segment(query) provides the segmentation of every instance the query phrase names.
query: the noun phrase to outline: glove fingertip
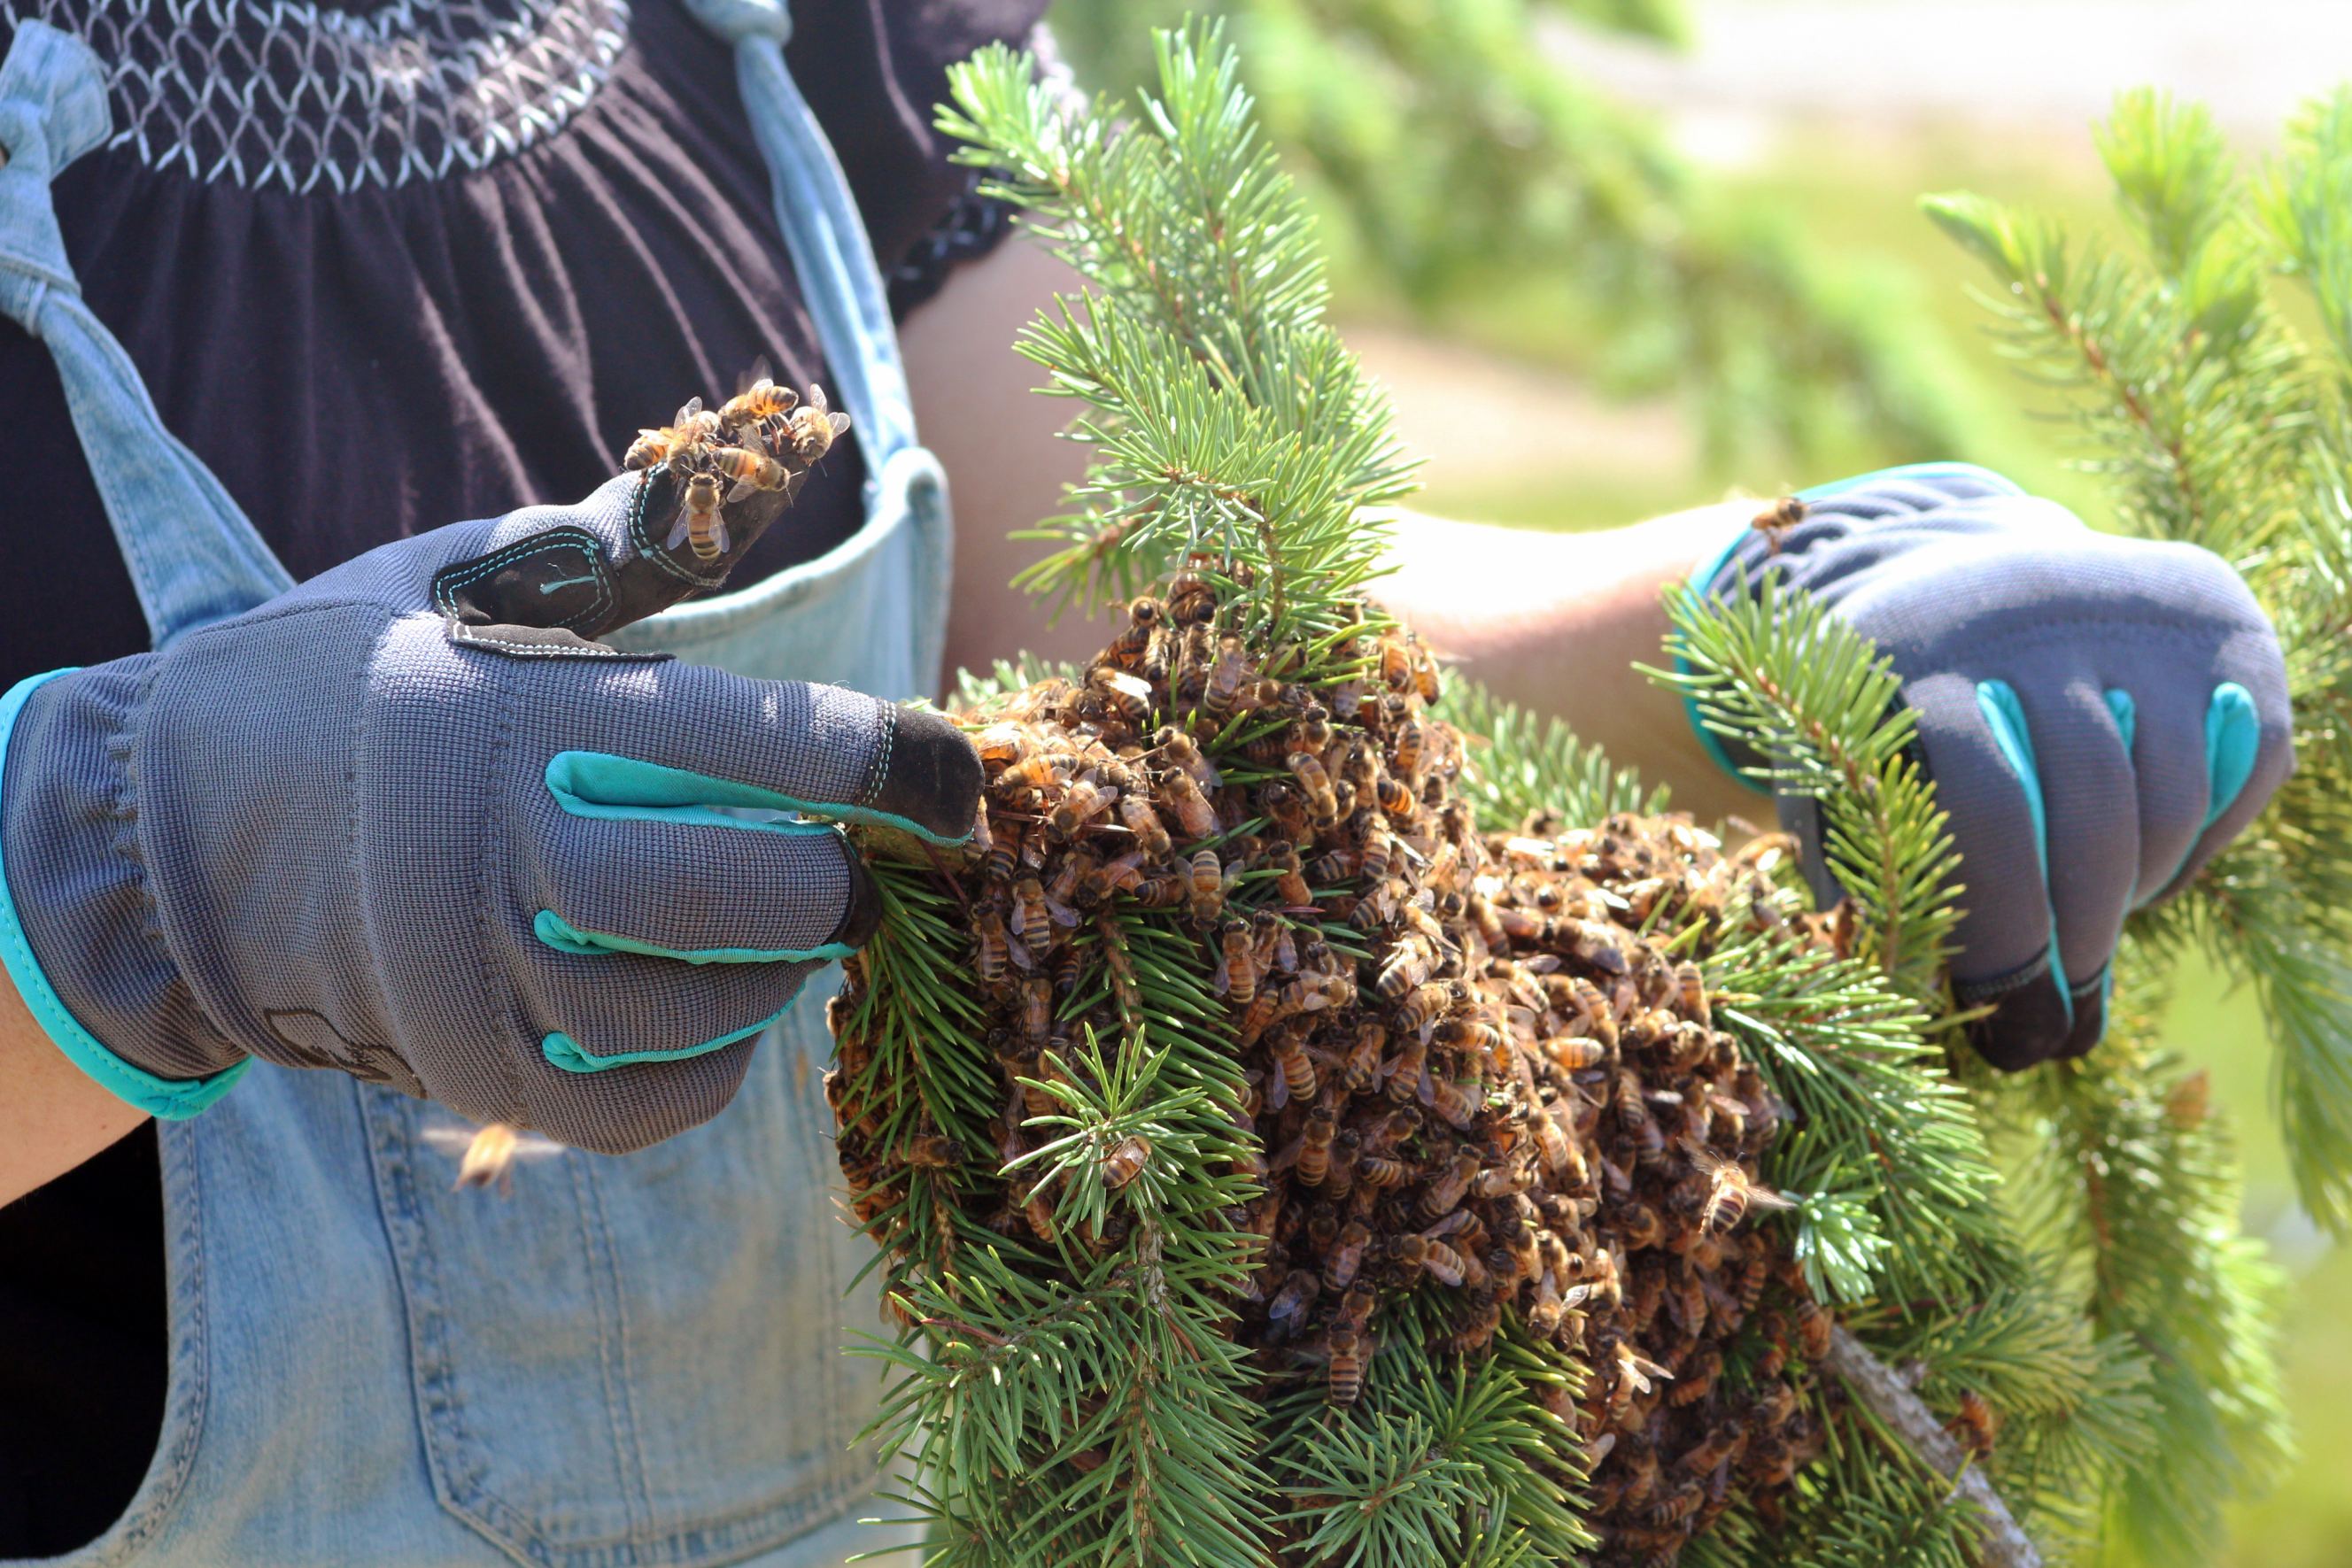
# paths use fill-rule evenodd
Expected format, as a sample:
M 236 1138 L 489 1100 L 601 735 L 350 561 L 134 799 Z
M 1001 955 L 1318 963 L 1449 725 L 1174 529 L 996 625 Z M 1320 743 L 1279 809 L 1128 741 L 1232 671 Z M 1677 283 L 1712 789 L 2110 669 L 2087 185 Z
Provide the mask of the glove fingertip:
M 925 834 L 944 842 L 959 842 L 971 833 L 984 779 L 980 756 L 961 730 L 942 716 L 926 709 L 902 708 L 896 711 L 882 781 L 872 797 L 871 810 L 905 821 Z
M 1990 1065 L 2002 1071 L 2015 1071 L 2032 1067 L 2064 1053 L 2083 1019 L 2073 1005 L 2073 999 L 2053 974 L 2045 955 L 2021 974 L 1990 982 L 1955 984 L 1955 998 L 1964 1009 L 1990 1003 L 1990 1010 L 1966 1026 L 1969 1042 Z

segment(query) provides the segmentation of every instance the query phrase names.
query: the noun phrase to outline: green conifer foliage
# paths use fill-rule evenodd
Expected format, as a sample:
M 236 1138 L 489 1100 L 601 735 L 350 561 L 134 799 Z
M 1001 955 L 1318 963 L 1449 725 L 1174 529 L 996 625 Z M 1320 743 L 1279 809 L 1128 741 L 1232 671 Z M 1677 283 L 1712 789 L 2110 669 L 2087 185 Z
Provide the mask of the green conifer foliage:
M 2352 98 L 2313 111 L 2284 165 L 2249 192 L 2199 114 L 2135 97 L 2102 137 L 2149 259 L 2105 256 L 1976 198 L 1940 198 L 1931 210 L 1993 264 L 2018 350 L 2068 383 L 2129 528 L 2210 543 L 2240 562 L 2280 622 L 2294 662 L 2303 772 L 2186 897 L 2134 919 L 2105 1043 L 2090 1058 L 1999 1079 L 1963 1056 L 1941 966 L 1959 896 L 1949 838 L 1875 650 L 1808 601 L 1772 588 L 1734 605 L 1678 593 L 1668 680 L 1771 761 L 1765 781 L 1820 802 L 1841 910 L 1809 914 L 1791 867 L 1778 871 L 1787 921 L 1717 946 L 1706 915 L 1652 939 L 1703 952 L 1715 1015 L 1789 1111 L 1763 1174 L 1792 1207 L 1764 1218 L 1837 1319 L 1833 1349 L 1794 1396 L 1830 1441 L 1789 1489 L 1730 1509 L 1682 1554 L 1688 1564 L 2193 1564 L 2213 1560 L 2223 1503 L 2258 1488 L 2286 1454 L 2270 1325 L 2277 1277 L 2237 1228 L 2235 1157 L 2200 1082 L 2153 1044 L 2163 975 L 2190 944 L 2212 950 L 2260 989 L 2279 1041 L 2282 1110 L 2313 1209 L 2339 1225 L 2352 1207 L 2352 1005 L 2342 981 L 2352 904 L 2352 756 L 2345 738 L 2352 510 L 2345 494 L 2352 270 Z M 853 1186 L 902 1331 L 865 1347 L 890 1374 L 878 1436 L 911 1469 L 898 1503 L 928 1526 L 937 1564 L 1269 1563 L 1280 1531 L 1286 1564 L 1539 1564 L 1585 1559 L 1588 1456 L 1563 1421 L 1588 1371 L 1509 1319 L 1484 1353 L 1443 1354 L 1452 1314 L 1429 1291 L 1384 1306 L 1377 1374 L 1341 1408 L 1308 1381 L 1268 1384 L 1233 1340 L 1249 1245 L 1224 1217 L 1256 1191 L 1233 1026 L 1200 942 L 1163 923 L 1105 915 L 1076 936 L 1090 987 L 1061 1017 L 1115 999 L 1126 1037 L 1085 1040 L 1078 1071 L 1023 1080 L 1030 1139 L 1001 1174 L 989 1131 L 1006 1092 L 971 985 L 963 892 L 929 850 L 866 832 L 887 915 L 839 1007 L 845 1051 L 827 1092 L 867 1150 L 937 1135 L 952 1152 Z M 1019 55 L 991 49 L 959 69 L 942 121 L 1087 280 L 1022 338 L 1092 462 L 1026 582 L 1048 601 L 1098 605 L 1201 556 L 1265 666 L 1338 683 L 1384 621 L 1362 598 L 1382 564 L 1378 507 L 1403 493 L 1409 472 L 1377 397 L 1325 322 L 1314 238 L 1214 26 L 1158 36 L 1158 90 L 1139 110 L 1070 116 Z M 1458 686 L 1444 711 L 1473 741 L 1465 792 L 1489 830 L 1659 810 L 1664 799 L 1559 728 Z M 978 1224 L 950 1197 L 967 1171 L 1038 1183 L 1039 1241 Z M 2301 341 L 2266 293 L 2276 268 L 2313 288 L 2324 340 Z M 965 702 L 1017 693 L 1052 673 L 1020 660 L 965 682 Z M 1727 1387 L 1770 1386 L 1763 1334 L 1726 1354 Z M 1152 1151 L 1139 1176 L 1114 1174 L 1134 1138 Z

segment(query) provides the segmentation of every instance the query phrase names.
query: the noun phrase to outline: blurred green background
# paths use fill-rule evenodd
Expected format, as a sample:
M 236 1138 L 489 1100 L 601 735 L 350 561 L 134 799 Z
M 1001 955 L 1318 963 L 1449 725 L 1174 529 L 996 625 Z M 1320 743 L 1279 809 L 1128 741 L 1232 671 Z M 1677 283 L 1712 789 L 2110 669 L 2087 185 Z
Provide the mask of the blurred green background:
M 1745 489 L 1769 493 L 1895 461 L 1951 455 L 1988 463 L 2099 519 L 2099 486 L 2069 465 L 2068 428 L 2000 361 L 1984 330 L 1978 268 L 1917 213 L 1920 193 L 1966 187 L 2043 211 L 2077 228 L 2113 228 L 2114 212 L 2089 130 L 2116 89 L 2149 82 L 2206 102 L 2257 165 L 2298 101 L 2352 71 L 2352 5 L 2243 0 L 1593 0 L 1548 6 L 1507 0 L 1230 0 L 1230 12 L 1268 119 L 1324 210 L 1348 340 L 1391 386 L 1408 440 L 1428 458 L 1426 505 L 1434 511 L 1539 528 L 1600 528 Z M 2295 1277 L 2283 1350 L 2304 1458 L 2283 1488 L 2240 1511 L 2230 1563 L 2299 1568 L 2352 1564 L 2352 1252 L 2328 1245 L 2294 1203 L 2267 1100 L 2267 1047 L 2252 1001 L 2201 973 L 2180 976 L 2170 1032 L 2179 1050 L 2204 1066 L 2245 1147 L 2246 1222 Z M 1192 7 L 1148 0 L 1056 0 L 1053 20 L 1085 84 L 1122 89 L 1141 75 L 1143 27 Z

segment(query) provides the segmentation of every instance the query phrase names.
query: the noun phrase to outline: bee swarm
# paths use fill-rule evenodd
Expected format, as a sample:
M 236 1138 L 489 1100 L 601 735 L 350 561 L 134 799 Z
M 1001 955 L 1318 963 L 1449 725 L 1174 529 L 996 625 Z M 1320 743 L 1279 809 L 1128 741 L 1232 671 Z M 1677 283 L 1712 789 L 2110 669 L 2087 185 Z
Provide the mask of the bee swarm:
M 1407 632 L 1360 638 L 1364 677 L 1314 688 L 1264 672 L 1217 619 L 1217 587 L 1192 573 L 1129 608 L 1130 623 L 1079 683 L 1053 679 L 966 714 L 988 771 L 982 833 L 961 860 L 941 862 L 971 908 L 974 974 L 1007 1089 L 996 1154 L 1031 1146 L 1018 1121 L 1057 1106 L 1018 1081 L 1076 1071 L 1076 1040 L 1124 1039 L 1118 942 L 1076 938 L 1140 920 L 1192 934 L 1226 1005 L 1249 1087 L 1239 1108 L 1265 1151 L 1262 1198 L 1228 1215 L 1259 1258 L 1237 1331 L 1269 1380 L 1318 1375 L 1333 1406 L 1349 1406 L 1376 1379 L 1382 1305 L 1416 1288 L 1454 1301 L 1450 1354 L 1479 1355 L 1508 1313 L 1589 1368 L 1581 1400 L 1556 1409 L 1584 1443 L 1590 1513 L 1607 1563 L 1666 1563 L 1737 1499 L 1762 1512 L 1824 1440 L 1790 1381 L 1827 1351 L 1831 1323 L 1780 1245 L 1748 1219 L 1776 1198 L 1752 1180 L 1780 1111 L 1731 1035 L 1713 1028 L 1703 961 L 1723 938 L 1785 916 L 1757 857 L 1732 856 L 1685 819 L 1616 817 L 1596 826 L 1531 821 L 1516 835 L 1481 834 L 1462 789 L 1464 738 L 1429 712 L 1440 694 L 1435 664 Z M 935 1135 L 881 1149 L 853 1114 L 838 1141 L 860 1221 L 902 1199 L 908 1165 L 957 1163 L 963 1153 Z M 982 1155 L 961 1160 L 965 1211 L 1006 1233 L 1050 1239 L 1051 1206 Z M 1151 1151 L 1122 1146 L 1103 1166 L 1108 1186 L 1132 1178 Z M 1077 999 L 1098 995 L 1108 962 L 1108 1001 L 1071 1017 Z M 845 1064 L 865 1056 L 860 1040 L 840 1039 Z M 853 957 L 846 998 L 867 982 Z

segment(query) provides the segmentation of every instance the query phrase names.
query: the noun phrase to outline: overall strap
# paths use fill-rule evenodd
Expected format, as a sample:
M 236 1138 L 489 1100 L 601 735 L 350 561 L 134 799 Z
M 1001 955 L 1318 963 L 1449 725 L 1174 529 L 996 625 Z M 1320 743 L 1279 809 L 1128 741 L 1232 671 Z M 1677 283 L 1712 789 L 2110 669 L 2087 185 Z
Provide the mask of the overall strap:
M 886 292 L 866 231 L 831 144 L 785 68 L 782 47 L 792 33 L 787 0 L 685 0 L 688 9 L 707 28 L 734 44 L 739 86 L 756 141 L 771 172 L 777 217 L 833 376 L 859 430 L 871 474 L 878 474 L 891 455 L 916 443 L 913 414 Z
M 166 430 L 128 353 L 87 307 L 65 251 L 49 190 L 54 175 L 107 138 L 111 123 L 103 66 L 82 41 L 45 23 L 21 22 L 0 68 L 0 309 L 47 346 L 58 367 L 77 433 L 158 650 L 190 630 L 243 612 L 292 587 L 292 580 L 225 489 L 199 459 Z

